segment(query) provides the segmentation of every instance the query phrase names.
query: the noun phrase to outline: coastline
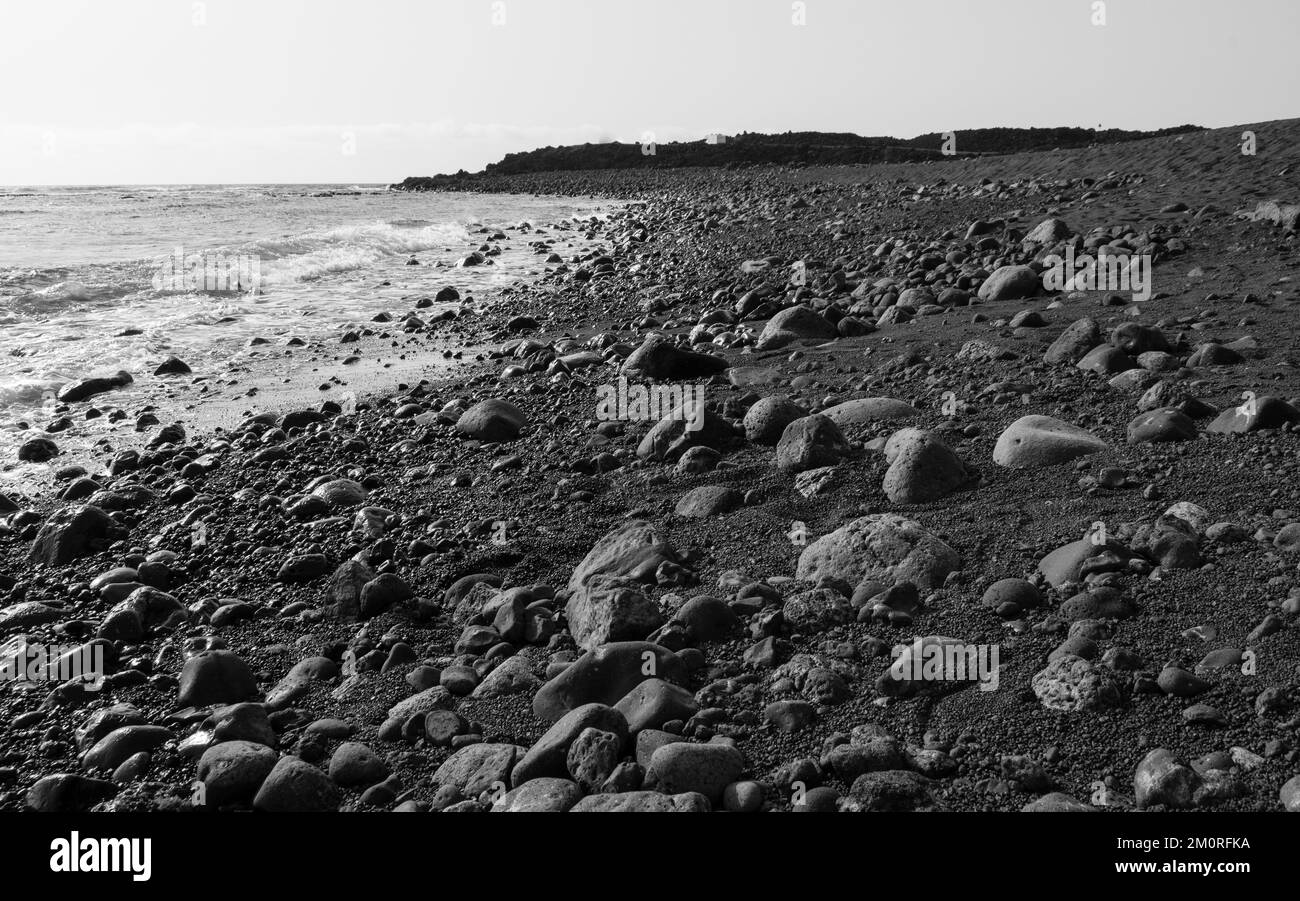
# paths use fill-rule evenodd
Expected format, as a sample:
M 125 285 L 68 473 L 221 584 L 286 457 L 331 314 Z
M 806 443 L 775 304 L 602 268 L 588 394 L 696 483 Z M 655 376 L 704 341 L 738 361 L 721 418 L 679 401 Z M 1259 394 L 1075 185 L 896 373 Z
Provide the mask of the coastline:
M 837 170 L 576 174 L 487 181 L 484 188 L 600 195 L 622 202 L 592 238 L 604 252 L 493 299 L 466 328 L 475 346 L 457 370 L 420 384 L 421 357 L 375 373 L 355 411 L 296 425 L 204 423 L 177 446 L 101 483 L 102 501 L 117 507 L 101 547 L 47 567 L 27 555 L 59 503 L 47 493 L 16 501 L 33 513 L 0 539 L 7 630 L 54 641 L 112 640 L 116 660 L 107 695 L 89 700 L 73 689 L 0 690 L 0 753 L 20 754 L 48 729 L 69 737 L 24 763 L 0 808 L 28 807 L 39 779 L 115 769 L 143 750 L 149 777 L 96 786 L 107 810 L 189 808 L 196 763 L 180 745 L 224 703 L 256 701 L 248 729 L 315 767 L 352 741 L 381 762 L 355 781 L 329 777 L 319 803 L 331 808 L 489 809 L 503 800 L 472 774 L 500 774 L 515 809 L 544 808 L 515 770 L 553 725 L 556 685 L 611 708 L 625 696 L 582 676 L 583 635 L 657 643 L 670 676 L 630 704 L 653 748 L 627 747 L 582 804 L 648 789 L 684 805 L 790 810 L 801 774 L 827 789 L 816 802 L 843 809 L 1064 809 L 1089 803 L 1099 782 L 1120 809 L 1152 803 L 1132 782 L 1158 747 L 1187 767 L 1209 754 L 1245 746 L 1251 765 L 1222 777 L 1196 774 L 1210 790 L 1180 806 L 1279 810 L 1281 786 L 1296 773 L 1296 749 L 1264 754 L 1295 719 L 1290 700 L 1257 725 L 1255 697 L 1294 682 L 1296 566 L 1274 537 L 1300 517 L 1300 494 L 1275 479 L 1296 469 L 1293 427 L 1215 436 L 1199 418 L 1194 442 L 1130 445 L 1127 430 L 1142 392 L 1043 356 L 1066 329 L 1086 316 L 1107 336 L 1128 323 L 1162 330 L 1172 362 L 1152 374 L 1223 412 L 1250 390 L 1298 403 L 1300 336 L 1288 333 L 1300 296 L 1293 280 L 1295 236 L 1204 207 L 1210 198 L 1273 190 L 1284 177 L 1202 172 L 1224 131 L 1072 154 L 1068 177 L 998 181 L 1000 172 L 1063 167 L 1059 157 Z M 1111 303 L 1106 295 L 980 297 L 995 260 L 1020 264 L 1026 235 L 1052 217 L 1082 236 L 1100 227 L 1156 237 L 1156 293 L 1148 304 Z M 726 368 L 674 352 L 647 356 L 661 379 L 703 386 L 707 451 L 662 460 L 641 452 L 654 421 L 600 421 L 597 387 L 613 383 L 650 335 L 685 341 L 708 335 L 690 347 Z M 807 548 L 855 522 L 899 515 L 951 550 L 959 564 L 913 576 L 914 590 L 859 598 L 855 565 L 809 567 Z M 893 649 L 925 635 L 1002 648 L 999 691 L 949 685 L 902 696 L 881 679 Z M 774 393 L 815 414 L 854 399 L 889 398 L 911 410 L 900 418 L 869 416 L 808 437 L 811 466 L 785 467 L 775 440 L 753 440 L 747 412 Z M 918 502 L 890 498 L 885 441 L 906 425 L 927 429 L 967 466 L 961 487 Z M 1052 415 L 1089 431 L 1105 450 L 1029 472 L 995 463 L 996 439 L 1025 414 Z M 1208 651 L 1249 648 L 1258 658 L 1255 682 L 1206 670 L 1197 698 L 1222 719 L 1212 737 L 1185 716 L 1181 693 L 1151 689 L 1170 667 L 1191 675 Z M 109 703 L 130 703 L 157 743 L 100 751 L 87 769 L 71 736 Z M 1100 522 L 1110 525 L 1125 564 L 1053 582 L 1041 562 Z M 1154 523 L 1179 501 L 1203 507 L 1193 567 L 1142 549 Z M 1041 686 L 1077 700 L 1086 691 L 1048 660 L 1068 643 L 1091 683 L 1111 685 L 1120 702 L 1051 709 Z M 124 632 L 103 631 L 128 600 L 97 576 L 125 567 L 118 580 L 157 591 Z M 458 412 L 490 400 L 506 400 L 527 419 L 516 437 L 506 415 L 477 430 L 453 424 Z M 755 347 L 773 317 L 802 303 L 817 315 L 790 343 Z M 1031 583 L 1041 604 L 998 614 L 986 594 L 1005 578 Z M 1249 338 L 1231 366 L 1191 360 L 1200 342 Z M 640 521 L 648 532 L 619 546 L 652 569 L 628 567 L 601 540 Z M 918 306 L 886 315 L 885 294 L 935 284 Z M 611 610 L 583 606 L 594 586 L 622 593 Z M 1227 521 L 1246 537 L 1236 543 L 1207 537 L 1205 526 Z M 515 595 L 473 589 L 471 576 L 499 578 Z M 279 398 L 291 409 L 305 403 L 315 384 Z M 1184 632 L 1210 624 L 1217 638 L 1191 641 Z M 646 778 L 651 757 L 677 777 Z M 805 263 L 806 283 L 790 283 L 792 262 Z

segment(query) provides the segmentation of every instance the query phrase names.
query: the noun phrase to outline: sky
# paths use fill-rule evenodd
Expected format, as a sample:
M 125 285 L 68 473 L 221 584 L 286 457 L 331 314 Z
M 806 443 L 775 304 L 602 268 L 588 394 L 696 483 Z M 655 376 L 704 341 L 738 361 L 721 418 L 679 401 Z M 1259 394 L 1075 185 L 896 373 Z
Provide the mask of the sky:
M 1300 74 L 1294 51 L 1300 16 L 1296 0 L 610 0 L 0 0 L 0 184 L 389 183 L 410 176 L 479 169 L 508 152 L 591 141 L 697 140 L 712 132 L 842 131 L 903 137 L 993 126 L 1071 126 L 1150 129 L 1190 123 L 1216 127 L 1295 117 Z

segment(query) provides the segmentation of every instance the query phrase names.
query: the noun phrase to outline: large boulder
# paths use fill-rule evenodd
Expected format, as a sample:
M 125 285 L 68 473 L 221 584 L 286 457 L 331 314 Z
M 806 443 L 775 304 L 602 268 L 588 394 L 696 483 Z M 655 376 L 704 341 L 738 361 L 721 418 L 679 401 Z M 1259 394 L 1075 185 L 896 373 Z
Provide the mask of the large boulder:
M 554 723 L 570 711 L 585 704 L 597 703 L 612 707 L 637 685 L 646 679 L 657 678 L 678 684 L 686 684 L 687 669 L 680 658 L 670 650 L 648 642 L 631 641 L 609 643 L 589 651 L 550 680 L 538 691 L 533 700 L 533 711 L 543 722 Z
M 1206 429 L 1211 433 L 1230 434 L 1243 434 L 1259 430 L 1279 428 L 1284 424 L 1300 422 L 1300 411 L 1282 398 L 1273 395 L 1249 399 L 1239 406 L 1229 408 L 1221 412 Z
M 1138 364 L 1126 353 L 1120 348 L 1110 345 L 1098 345 L 1086 354 L 1075 364 L 1077 368 L 1105 376 L 1111 376 L 1131 370 L 1138 369 Z
M 784 395 L 776 395 L 763 398 L 753 404 L 745 414 L 743 421 L 747 440 L 759 444 L 771 446 L 776 444 L 789 424 L 808 415 L 807 411 Z
M 72 403 L 87 399 L 95 395 L 108 392 L 125 386 L 134 382 L 132 377 L 127 371 L 118 371 L 115 375 L 107 377 L 95 377 L 83 379 L 66 385 L 58 392 L 57 399 L 65 403 Z
M 998 437 L 993 454 L 994 463 L 1011 468 L 1033 468 L 1050 466 L 1107 450 L 1107 444 L 1086 430 L 1051 417 L 1040 415 L 1028 415 L 1014 422 Z
M 1197 438 L 1197 429 L 1193 420 L 1181 411 L 1173 409 L 1159 409 L 1153 411 L 1142 413 L 1128 423 L 1127 430 L 1127 439 L 1130 444 L 1173 442 L 1191 440 Z
M 1074 365 L 1082 359 L 1095 347 L 1101 343 L 1100 329 L 1097 323 L 1089 318 L 1083 318 L 1076 321 L 1064 330 L 1049 347 L 1044 355 L 1044 361 L 1053 365 Z
M 1040 703 L 1047 709 L 1060 712 L 1075 712 L 1118 706 L 1123 700 L 1121 679 L 1111 668 L 1070 654 L 1064 654 L 1052 661 L 1032 678 L 1031 686 Z
M 918 418 L 921 414 L 918 409 L 902 401 L 887 397 L 868 397 L 846 401 L 821 411 L 821 415 L 825 416 L 842 429 L 871 424 L 882 421 L 904 421 Z
M 457 422 L 456 427 L 459 432 L 467 437 L 487 442 L 502 442 L 514 440 L 528 424 L 527 416 L 512 403 L 501 399 L 488 399 L 472 406 L 461 415 Z
M 284 756 L 278 760 L 257 791 L 253 804 L 256 810 L 267 812 L 331 812 L 337 810 L 340 800 L 338 788 L 323 771 L 298 757 Z
M 931 502 L 971 484 L 979 477 L 936 434 L 916 429 L 904 429 L 890 438 L 885 450 L 890 465 L 884 477 L 882 489 L 893 503 L 912 504 Z
M 643 639 L 664 623 L 664 618 L 656 603 L 628 580 L 612 578 L 596 578 L 588 581 L 572 593 L 565 607 L 565 613 L 571 634 L 578 645 L 588 649 L 613 641 Z
M 516 761 L 524 754 L 524 749 L 512 744 L 477 743 L 461 748 L 439 766 L 432 777 L 432 782 L 439 787 L 451 787 L 458 790 L 467 798 L 474 798 L 486 791 L 502 791 L 509 788 L 510 773 Z
M 719 485 L 705 485 L 692 490 L 682 497 L 675 506 L 676 515 L 688 518 L 702 518 L 729 513 L 743 503 L 744 497 L 740 492 L 730 487 Z
M 791 422 L 783 432 L 776 449 L 776 466 L 783 471 L 791 473 L 828 466 L 833 466 L 852 454 L 852 448 L 836 424 L 825 415 L 815 414 Z
M 679 348 L 669 339 L 661 335 L 650 335 L 623 363 L 622 372 L 626 375 L 659 380 L 675 380 L 697 378 L 705 378 L 728 369 L 729 364 L 723 358 Z
M 841 579 L 854 586 L 868 580 L 876 581 L 886 585 L 909 581 L 926 590 L 942 586 L 948 574 L 959 567 L 960 559 L 955 551 L 916 522 L 894 514 L 875 514 L 857 519 L 810 544 L 801 554 L 797 569 L 797 578 L 812 582 L 827 577 Z
M 708 410 L 688 409 L 688 404 L 683 403 L 654 425 L 638 445 L 637 454 L 639 458 L 674 462 L 691 447 L 706 446 L 722 451 L 733 439 L 736 432 L 729 421 Z M 698 428 L 692 426 L 698 422 Z
M 108 544 L 118 530 L 111 518 L 101 509 L 88 505 L 62 508 L 51 515 L 39 530 L 29 554 L 30 562 L 52 565 L 62 564 L 94 552 Z
M 819 340 L 824 341 L 838 337 L 838 332 L 835 326 L 827 319 L 806 306 L 797 305 L 781 311 L 771 318 L 760 335 L 756 346 L 759 351 L 781 348 L 797 340 Z
M 1028 233 L 1021 242 L 1025 244 L 1052 245 L 1064 240 L 1073 233 L 1070 227 L 1062 220 L 1058 218 L 1047 218 Z
M 1134 776 L 1134 788 L 1136 805 L 1139 810 L 1158 805 L 1168 809 L 1181 809 L 1193 807 L 1196 791 L 1201 786 L 1201 778 L 1196 771 L 1179 760 L 1172 751 L 1162 748 L 1156 748 L 1148 753 L 1137 766 Z
M 324 607 L 333 617 L 343 620 L 355 620 L 360 616 L 362 591 L 365 585 L 375 579 L 375 573 L 367 564 L 357 559 L 349 559 L 340 565 L 330 578 L 325 590 Z
M 653 524 L 643 520 L 630 520 L 600 538 L 571 574 L 568 587 L 575 592 L 600 579 L 618 578 L 644 582 L 653 582 L 657 568 L 665 562 L 678 563 L 678 556 L 674 548 Z
M 647 782 L 666 794 L 697 792 L 706 796 L 714 806 L 721 800 L 724 789 L 739 779 L 744 770 L 744 758 L 738 749 L 729 744 L 674 742 L 662 746 L 653 753 L 647 773 Z
M 1031 298 L 1037 295 L 1041 287 L 1041 278 L 1031 267 L 1023 265 L 1009 265 L 998 268 L 981 284 L 978 295 L 982 300 L 991 301 Z
M 616 735 L 624 745 L 629 737 L 629 726 L 623 714 L 609 705 L 597 703 L 579 705 L 561 716 L 516 763 L 512 772 L 512 784 L 520 785 L 532 779 L 548 776 L 562 777 L 567 774 L 566 761 L 570 747 L 585 730 L 589 728 Z

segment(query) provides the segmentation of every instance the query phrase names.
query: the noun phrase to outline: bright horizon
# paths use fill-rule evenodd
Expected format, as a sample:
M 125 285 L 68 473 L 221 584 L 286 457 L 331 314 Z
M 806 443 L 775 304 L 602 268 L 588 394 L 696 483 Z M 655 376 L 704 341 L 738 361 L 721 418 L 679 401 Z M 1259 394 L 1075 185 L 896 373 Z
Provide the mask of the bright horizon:
M 1102 26 L 1093 0 L 889 0 L 657 0 L 652 4 L 605 0 L 375 0 L 357 12 L 342 0 L 46 0 L 0 6 L 0 29 L 12 39 L 0 59 L 0 81 L 11 87 L 0 115 L 0 184 L 10 186 L 253 184 L 384 185 L 412 176 L 480 169 L 510 152 L 585 142 L 698 140 L 711 132 L 836 131 L 899 137 L 985 127 L 1091 127 L 1151 130 L 1192 123 L 1212 128 L 1294 117 L 1292 43 L 1300 28 L 1300 4 L 1279 0 L 1241 0 L 1228 8 L 1211 0 L 1106 0 Z

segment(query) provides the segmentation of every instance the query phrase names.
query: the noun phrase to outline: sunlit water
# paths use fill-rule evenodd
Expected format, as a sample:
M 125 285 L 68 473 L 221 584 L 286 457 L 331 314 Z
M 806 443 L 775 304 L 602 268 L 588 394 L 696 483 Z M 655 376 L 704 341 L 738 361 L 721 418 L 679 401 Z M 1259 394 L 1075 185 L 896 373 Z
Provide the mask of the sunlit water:
M 546 259 L 527 248 L 530 240 L 555 240 L 558 253 L 583 232 L 576 219 L 600 215 L 608 206 L 582 200 L 499 195 L 397 193 L 378 186 L 141 186 L 65 188 L 0 188 L 0 427 L 10 426 L 71 379 L 123 370 L 146 379 L 165 356 L 178 355 L 199 373 L 238 361 L 252 338 L 337 336 L 345 325 L 366 322 L 378 308 L 401 313 L 447 284 L 481 297 L 502 285 L 543 272 Z M 252 260 L 260 282 L 255 293 L 226 282 L 186 280 L 184 268 L 171 266 L 178 252 L 191 258 L 225 260 L 233 273 Z M 481 244 L 511 247 L 486 266 L 454 268 L 456 261 Z M 508 242 L 490 240 L 491 232 L 526 222 L 543 232 L 510 230 Z M 423 265 L 407 266 L 413 256 Z

